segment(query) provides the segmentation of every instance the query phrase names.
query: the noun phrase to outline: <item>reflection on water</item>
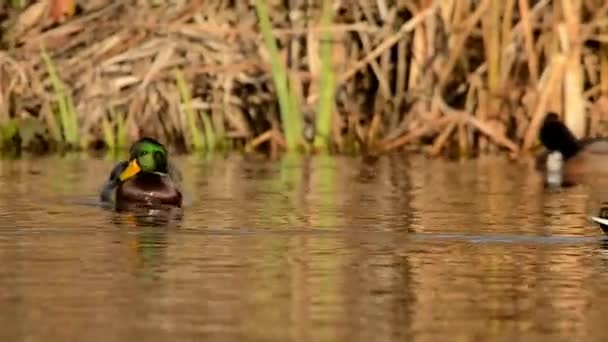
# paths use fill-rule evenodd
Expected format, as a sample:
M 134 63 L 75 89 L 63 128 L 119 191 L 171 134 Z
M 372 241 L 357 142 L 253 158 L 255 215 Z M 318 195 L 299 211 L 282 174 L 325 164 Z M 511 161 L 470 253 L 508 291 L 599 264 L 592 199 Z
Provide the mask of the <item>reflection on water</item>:
M 589 341 L 603 336 L 603 319 L 608 311 L 608 244 L 598 227 L 588 220 L 608 198 L 608 186 L 578 186 L 558 192 L 544 190 L 540 177 L 527 165 L 489 158 L 463 162 L 447 162 L 416 156 L 386 156 L 372 162 L 342 157 L 287 158 L 274 162 L 234 155 L 207 160 L 185 157 L 176 160 L 183 171 L 188 206 L 180 211 L 154 215 L 112 212 L 95 205 L 97 191 L 112 166 L 112 160 L 48 158 L 1 162 L 0 173 L 0 341 L 74 340 L 131 341 L 204 340 L 384 341 L 395 340 L 509 340 L 520 337 L 532 340 L 565 338 Z

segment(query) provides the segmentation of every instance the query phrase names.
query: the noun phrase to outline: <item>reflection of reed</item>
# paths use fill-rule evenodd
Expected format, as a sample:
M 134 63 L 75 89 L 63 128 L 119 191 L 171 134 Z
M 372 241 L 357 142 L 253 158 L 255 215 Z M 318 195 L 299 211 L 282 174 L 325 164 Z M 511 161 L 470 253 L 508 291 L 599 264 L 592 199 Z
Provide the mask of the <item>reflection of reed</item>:
M 414 192 L 412 206 L 417 209 L 418 217 L 414 226 L 417 231 L 467 233 L 494 232 L 529 234 L 551 234 L 550 226 L 568 224 L 568 230 L 552 233 L 584 234 L 588 204 L 584 198 L 588 189 L 578 187 L 566 189 L 567 193 L 551 193 L 543 188 L 542 179 L 536 174 L 527 173 L 524 165 L 514 164 L 505 158 L 491 157 L 482 157 L 477 160 L 454 163 L 449 163 L 421 158 L 417 159 L 418 167 L 410 169 Z M 434 222 L 444 222 L 445 226 L 439 226 Z M 579 199 L 572 199 L 577 196 L 584 196 Z
M 502 244 L 482 244 L 460 243 L 452 241 L 438 241 L 428 246 L 424 254 L 412 254 L 409 258 L 417 277 L 414 331 L 435 331 L 438 337 L 448 333 L 455 339 L 480 333 L 501 335 L 505 331 L 561 330 L 570 322 L 579 322 L 586 304 L 580 292 L 589 272 L 580 248 L 570 248 L 571 252 L 563 255 L 563 247 Z M 545 192 L 536 175 L 517 175 L 523 173 L 519 165 L 509 166 L 508 161 L 479 159 L 456 166 L 421 159 L 421 167 L 411 169 L 411 177 L 416 191 L 412 201 L 420 221 L 419 231 L 445 233 L 449 232 L 474 234 L 493 233 L 544 235 L 561 234 L 585 234 L 584 214 L 587 202 L 581 188 L 568 190 L 568 194 L 552 194 Z M 434 340 L 433 334 L 419 336 L 421 340 Z
M 105 161 L 55 166 L 56 160 L 35 163 L 44 173 L 36 175 L 27 174 L 28 162 L 0 165 L 0 263 L 0 289 L 2 341 L 27 334 L 35 339 L 168 340 L 178 337 L 190 338 L 317 341 L 358 340 L 452 340 L 542 332 L 552 336 L 600 329 L 605 282 L 601 243 L 573 241 L 569 243 L 473 241 L 471 237 L 498 236 L 599 235 L 584 218 L 603 197 L 600 189 L 579 186 L 556 194 L 544 190 L 536 174 L 526 174 L 520 165 L 492 158 L 450 164 L 417 156 L 392 155 L 373 160 L 321 157 L 294 158 L 272 163 L 235 155 L 205 163 L 189 159 L 180 160 L 185 187 L 193 196 L 178 227 L 154 226 L 91 206 L 65 205 L 56 193 L 70 197 L 95 197 L 99 184 L 111 164 Z M 111 222 L 117 218 L 128 220 L 119 225 Z

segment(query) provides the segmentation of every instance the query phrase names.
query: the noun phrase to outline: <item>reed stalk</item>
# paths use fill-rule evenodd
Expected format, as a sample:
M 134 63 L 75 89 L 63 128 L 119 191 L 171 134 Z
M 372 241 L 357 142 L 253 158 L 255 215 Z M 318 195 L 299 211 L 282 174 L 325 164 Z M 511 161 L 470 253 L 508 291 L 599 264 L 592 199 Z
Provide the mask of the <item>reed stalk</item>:
M 126 116 L 122 112 L 118 113 L 116 111 L 113 107 L 110 107 L 109 111 L 110 117 L 110 121 L 106 116 L 102 117 L 102 133 L 104 137 L 104 141 L 110 150 L 115 150 L 126 147 L 127 143 Z
M 106 146 L 111 150 L 115 150 L 116 148 L 116 140 L 114 130 L 111 124 L 108 119 L 104 116 L 103 118 L 102 116 L 102 132 Z
M 205 142 L 203 134 L 197 125 L 196 114 L 192 105 L 192 101 L 190 91 L 187 85 L 182 72 L 178 69 L 174 69 L 174 75 L 179 91 L 181 99 L 181 104 L 186 114 L 187 120 L 187 125 L 189 129 L 190 146 L 195 150 L 200 151 L 205 149 Z
M 126 114 L 122 113 L 123 112 L 116 113 L 112 107 L 110 108 L 111 114 L 115 121 L 117 126 L 116 131 L 117 129 L 116 138 L 116 147 L 121 148 L 127 147 L 128 132 L 127 129 L 127 118 Z
M 602 96 L 608 96 L 608 43 L 603 43 L 601 48 L 600 59 L 600 92 Z
M 539 86 L 541 89 L 537 103 L 533 113 L 532 118 L 526 131 L 523 141 L 522 150 L 527 150 L 532 147 L 536 139 L 538 130 L 546 113 L 548 104 L 551 97 L 555 95 L 557 87 L 561 85 L 564 75 L 564 70 L 567 58 L 560 54 L 553 55 L 550 65 L 547 68 L 544 74 L 540 79 Z
M 564 115 L 566 123 L 579 137 L 605 135 L 608 82 L 608 53 L 605 46 L 608 4 L 597 1 L 504 0 L 340 1 L 278 1 L 227 2 L 223 0 L 193 1 L 161 1 L 150 7 L 150 0 L 130 5 L 108 0 L 81 3 L 76 18 L 70 20 L 72 0 L 52 1 L 53 7 L 39 1 L 7 0 L 10 10 L 0 19 L 4 32 L 0 54 L 0 123 L 29 118 L 43 122 L 42 140 L 57 148 L 83 146 L 88 139 L 102 139 L 112 150 L 144 132 L 180 146 L 184 140 L 189 150 L 214 150 L 224 146 L 262 150 L 273 156 L 282 151 L 332 150 L 342 154 L 351 151 L 371 153 L 428 145 L 432 154 L 455 153 L 459 149 L 463 155 L 531 147 L 538 143 L 538 126 L 549 109 Z M 124 112 L 120 114 L 84 110 L 92 103 L 112 103 Z M 157 23 L 134 33 L 132 25 L 133 17 L 142 14 Z M 461 120 L 451 121 L 441 102 L 463 116 Z M 585 105 L 590 108 L 592 122 L 586 123 Z M 37 47 L 43 40 L 49 54 Z M 222 20 L 220 26 L 215 18 L 236 18 L 240 20 Z M 52 98 L 43 95 L 48 83 Z
M 80 145 L 77 117 L 72 98 L 65 89 L 65 86 L 59 77 L 54 64 L 45 49 L 42 49 L 41 54 L 54 90 L 56 100 L 58 107 L 60 122 L 63 134 L 64 141 L 68 143 L 71 147 L 76 147 Z
M 500 104 L 500 99 L 498 96 L 500 92 L 501 76 L 501 38 L 500 34 L 501 28 L 500 24 L 503 0 L 491 0 L 487 15 L 483 16 L 481 21 L 482 25 L 485 49 L 487 69 L 487 87 L 488 91 L 485 100 L 485 107 L 479 111 L 479 119 L 484 121 L 498 113 Z M 480 139 L 480 149 L 485 150 L 489 140 L 482 136 Z
M 255 0 L 255 5 L 261 31 L 265 46 L 270 55 L 271 71 L 279 102 L 281 118 L 288 150 L 296 150 L 299 145 L 301 129 L 302 125 L 301 120 L 301 116 L 297 100 L 292 93 L 288 80 L 286 68 L 282 63 L 279 55 L 279 51 L 273 33 L 272 24 L 268 12 L 265 0 Z
M 538 68 L 537 54 L 534 45 L 534 40 L 532 32 L 529 4 L 528 0 L 519 0 L 518 3 L 524 35 L 525 51 L 526 51 L 529 73 L 529 78 L 532 85 L 536 87 L 538 81 L 538 77 L 539 73 Z
M 216 136 L 214 132 L 212 123 L 207 113 L 203 112 L 201 112 L 201 118 L 203 122 L 204 125 L 205 137 L 206 138 L 205 143 L 207 147 L 207 149 L 211 151 L 215 149 L 216 145 Z
M 332 34 L 329 28 L 333 19 L 332 0 L 324 0 L 323 5 L 321 23 L 321 27 L 325 29 L 321 33 L 320 51 L 321 73 L 319 83 L 319 89 L 320 93 L 316 123 L 316 134 L 314 142 L 315 147 L 325 149 L 330 141 L 330 134 L 332 123 L 332 116 L 334 108 L 335 96 L 335 75 L 333 71 Z
M 14 8 L 23 8 L 26 4 L 27 0 L 8 0 L 9 5 Z
M 586 129 L 585 100 L 583 96 L 583 71 L 581 61 L 581 52 L 582 46 L 580 20 L 581 10 L 582 4 L 581 0 L 562 0 L 563 13 L 565 18 L 565 29 L 566 33 L 562 33 L 562 48 L 567 57 L 567 60 L 564 73 L 564 103 L 565 115 L 564 120 L 566 125 L 571 129 L 573 134 L 579 138 L 584 136 Z
M 488 68 L 488 87 L 491 94 L 495 95 L 499 90 L 501 72 L 500 71 L 501 64 L 500 57 L 501 52 L 500 29 L 500 17 L 502 10 L 502 0 L 492 0 L 488 15 L 484 16 L 482 21 L 484 30 L 484 39 L 486 47 L 486 55 Z

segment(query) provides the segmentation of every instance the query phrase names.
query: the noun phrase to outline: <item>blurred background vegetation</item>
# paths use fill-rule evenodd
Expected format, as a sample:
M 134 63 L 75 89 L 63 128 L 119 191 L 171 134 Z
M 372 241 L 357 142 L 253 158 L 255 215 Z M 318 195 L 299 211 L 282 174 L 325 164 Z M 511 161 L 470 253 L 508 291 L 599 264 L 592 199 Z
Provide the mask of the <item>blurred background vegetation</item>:
M 578 137 L 604 135 L 608 103 L 608 3 L 600 0 L 376 0 L 259 0 L 241 1 L 219 0 L 87 0 L 10 0 L 0 5 L 0 143 L 4 151 L 45 151 L 93 148 L 121 149 L 142 135 L 152 135 L 181 151 L 260 150 L 276 154 L 284 150 L 325 151 L 340 153 L 379 153 L 403 149 L 456 157 L 504 151 L 517 156 L 538 146 L 536 134 L 541 118 L 550 110 L 560 113 Z

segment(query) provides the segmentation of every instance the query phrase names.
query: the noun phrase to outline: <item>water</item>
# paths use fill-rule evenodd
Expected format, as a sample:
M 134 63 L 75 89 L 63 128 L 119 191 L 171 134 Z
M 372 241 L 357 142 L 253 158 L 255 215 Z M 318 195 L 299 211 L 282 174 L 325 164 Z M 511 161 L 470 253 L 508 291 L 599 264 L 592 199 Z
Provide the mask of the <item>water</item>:
M 290 159 L 273 162 L 233 155 L 206 160 L 184 156 L 176 161 L 183 173 L 189 202 L 184 211 L 154 222 L 128 214 L 117 214 L 96 205 L 97 192 L 113 163 L 105 159 L 52 158 L 0 162 L 0 341 L 185 341 L 189 340 L 264 341 L 422 341 L 599 340 L 604 334 L 604 319 L 608 311 L 608 244 L 599 228 L 588 219 L 608 197 L 608 186 L 577 186 L 557 193 L 543 189 L 540 177 L 526 164 L 491 157 L 461 163 L 391 155 L 372 162 L 347 157 Z

